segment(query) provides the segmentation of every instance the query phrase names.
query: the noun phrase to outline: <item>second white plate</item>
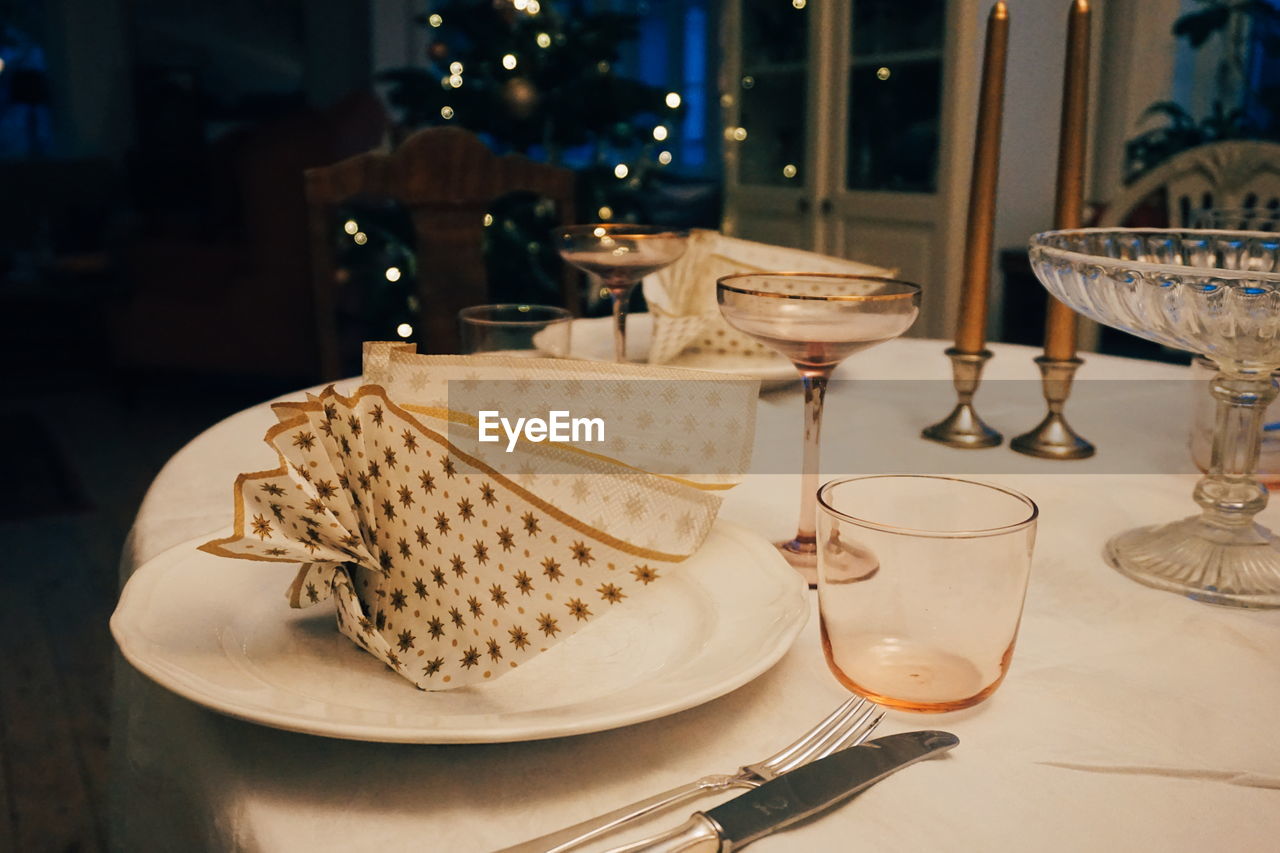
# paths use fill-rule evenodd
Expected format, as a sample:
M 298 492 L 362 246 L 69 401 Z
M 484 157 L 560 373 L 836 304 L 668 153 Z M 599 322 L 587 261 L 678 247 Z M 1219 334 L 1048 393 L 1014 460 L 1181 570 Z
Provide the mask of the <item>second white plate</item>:
M 672 577 L 622 609 L 492 683 L 446 692 L 424 693 L 357 648 L 335 628 L 333 612 L 325 608 L 290 610 L 283 595 L 296 567 L 220 558 L 195 550 L 207 537 L 173 548 L 141 566 L 127 584 L 110 624 L 125 658 L 141 672 L 177 694 L 221 713 L 276 728 L 341 738 L 387 742 L 468 743 L 531 740 L 598 731 L 661 717 L 701 704 L 745 684 L 771 667 L 788 649 L 809 615 L 804 583 L 769 543 L 743 528 L 718 520 L 705 543 Z

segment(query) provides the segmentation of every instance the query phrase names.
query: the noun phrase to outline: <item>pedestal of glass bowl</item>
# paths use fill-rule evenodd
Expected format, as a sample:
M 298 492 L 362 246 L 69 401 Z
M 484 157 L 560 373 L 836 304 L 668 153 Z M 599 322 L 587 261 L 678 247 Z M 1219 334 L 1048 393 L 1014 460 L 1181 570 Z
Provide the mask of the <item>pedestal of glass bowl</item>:
M 1280 548 L 1271 533 L 1252 520 L 1267 504 L 1267 489 L 1255 479 L 1264 412 L 1277 392 L 1271 374 L 1280 364 L 1280 235 L 1261 232 L 1200 231 L 1155 229 L 1078 229 L 1035 234 L 1030 243 L 1031 262 L 1037 276 L 1051 294 L 1078 312 L 1098 322 L 1165 345 L 1205 355 L 1219 367 L 1209 389 L 1218 405 L 1210 468 L 1192 494 L 1202 513 L 1173 523 L 1130 530 L 1111 538 L 1104 552 L 1110 565 L 1141 583 L 1211 603 L 1252 608 L 1280 608 Z

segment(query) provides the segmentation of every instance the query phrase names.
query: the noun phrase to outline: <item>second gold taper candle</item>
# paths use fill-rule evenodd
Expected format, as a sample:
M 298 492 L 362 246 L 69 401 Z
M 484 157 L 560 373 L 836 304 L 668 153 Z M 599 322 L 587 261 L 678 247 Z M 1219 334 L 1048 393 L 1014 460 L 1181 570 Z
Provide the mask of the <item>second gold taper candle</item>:
M 1087 0 L 1073 0 L 1069 15 L 1058 167 L 1057 173 L 1054 228 L 1059 229 L 1080 227 L 1082 220 L 1088 92 L 1090 9 Z M 1050 295 L 1046 320 L 1045 355 L 1048 359 L 1067 360 L 1075 358 L 1078 321 L 1075 312 Z
M 1009 23 L 1008 9 L 1003 2 L 996 2 L 988 17 L 968 211 L 968 220 L 960 306 L 955 348 L 961 353 L 974 354 L 982 352 L 985 346 L 989 286 L 992 258 L 997 176 L 1000 156 L 1000 143 Z

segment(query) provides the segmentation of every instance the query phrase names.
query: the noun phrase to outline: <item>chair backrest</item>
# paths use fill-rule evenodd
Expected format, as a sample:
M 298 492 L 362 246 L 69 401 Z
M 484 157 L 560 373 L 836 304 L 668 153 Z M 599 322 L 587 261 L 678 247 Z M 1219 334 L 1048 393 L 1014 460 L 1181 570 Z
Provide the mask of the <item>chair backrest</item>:
M 404 207 L 412 223 L 417 257 L 418 339 L 421 352 L 439 353 L 456 352 L 458 341 L 456 314 L 461 308 L 486 301 L 487 286 L 483 247 L 483 217 L 492 201 L 512 192 L 530 192 L 555 202 L 559 222 L 573 222 L 574 175 L 570 170 L 539 163 L 518 155 L 495 156 L 475 135 L 458 128 L 429 128 L 410 135 L 393 152 L 371 151 L 325 167 L 309 169 L 305 174 L 310 223 L 310 239 L 322 367 L 326 378 L 336 378 L 341 368 L 335 315 L 336 273 L 332 234 L 337 206 L 358 198 L 389 199 Z M 578 275 L 566 268 L 561 282 L 565 306 L 576 314 L 579 308 Z
M 1201 145 L 1175 155 L 1128 186 L 1110 202 L 1099 218 L 1098 226 L 1171 227 L 1198 227 L 1200 215 L 1206 211 L 1230 209 L 1280 209 L 1280 143 L 1234 140 Z

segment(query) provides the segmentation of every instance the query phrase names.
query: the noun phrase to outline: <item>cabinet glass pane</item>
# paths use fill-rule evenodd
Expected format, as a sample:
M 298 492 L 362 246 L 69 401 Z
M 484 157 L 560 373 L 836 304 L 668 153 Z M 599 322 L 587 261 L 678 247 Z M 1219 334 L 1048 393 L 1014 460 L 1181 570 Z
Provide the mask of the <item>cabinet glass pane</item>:
M 849 141 L 846 180 L 849 189 L 935 193 L 940 129 L 945 0 L 856 0 L 853 6 L 849 79 Z
M 762 73 L 757 76 L 745 75 L 739 94 L 740 102 L 739 127 L 729 129 L 726 145 L 737 145 L 739 153 L 739 182 L 746 184 L 789 185 L 802 186 L 804 182 L 806 74 L 803 70 Z
M 888 66 L 854 66 L 850 73 L 848 188 L 853 189 L 930 193 L 936 190 L 939 132 L 941 69 L 940 60 L 898 63 Z
M 737 180 L 743 184 L 787 186 L 803 186 L 806 143 L 807 96 L 810 55 L 809 46 L 809 17 L 814 13 L 803 0 L 741 0 L 741 75 L 732 92 L 739 106 L 737 127 L 726 128 L 726 145 L 736 146 L 739 166 Z
M 742 0 L 741 12 L 742 28 L 742 67 L 746 69 L 765 64 L 784 62 L 805 62 L 807 58 L 807 34 L 809 11 L 805 2 L 798 10 L 791 0 Z
M 945 11 L 945 0 L 856 0 L 853 9 L 852 51 L 855 58 L 862 54 L 940 48 L 943 42 Z

